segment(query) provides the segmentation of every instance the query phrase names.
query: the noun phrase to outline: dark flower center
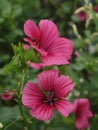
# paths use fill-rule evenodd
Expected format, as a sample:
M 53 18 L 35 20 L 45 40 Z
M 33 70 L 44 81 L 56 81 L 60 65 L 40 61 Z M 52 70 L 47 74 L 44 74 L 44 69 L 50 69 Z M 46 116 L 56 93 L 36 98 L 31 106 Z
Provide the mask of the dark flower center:
M 49 92 L 48 90 L 47 95 L 44 96 L 46 96 L 44 101 L 42 102 L 47 103 L 51 106 L 53 106 L 54 102 L 58 100 L 59 99 L 55 97 L 54 91 Z

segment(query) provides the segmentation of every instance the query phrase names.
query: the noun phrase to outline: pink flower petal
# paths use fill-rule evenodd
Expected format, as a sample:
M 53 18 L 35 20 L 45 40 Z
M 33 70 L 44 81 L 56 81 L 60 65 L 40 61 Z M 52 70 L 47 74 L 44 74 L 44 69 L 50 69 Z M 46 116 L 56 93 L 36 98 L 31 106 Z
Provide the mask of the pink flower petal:
M 42 48 L 47 49 L 51 44 L 54 40 L 55 38 L 59 36 L 59 34 L 58 30 L 56 26 L 52 21 L 48 20 L 41 20 L 39 24 L 39 26 L 41 34 L 41 38 L 40 43 Z
M 84 116 L 79 117 L 81 118 L 76 118 L 75 127 L 80 130 L 80 129 L 84 129 L 89 127 L 88 119 Z
M 73 111 L 75 114 L 76 119 L 75 124 L 76 128 L 79 129 L 88 128 L 89 126 L 88 119 L 93 116 L 93 115 L 89 108 L 90 107 L 89 100 L 85 98 L 80 98 L 82 99 L 76 99 L 73 104 L 74 109 L 73 110 Z
M 39 102 L 43 101 L 44 97 L 43 93 L 39 90 L 37 86 L 32 82 L 27 82 L 23 90 L 22 98 L 22 102 L 26 107 L 30 108 L 34 107 L 32 106 L 37 103 L 38 102 Z
M 66 64 L 70 63 L 68 61 L 70 58 L 73 50 L 73 46 L 71 41 L 67 39 L 63 38 L 56 38 L 56 40 L 51 44 L 52 45 L 48 47 L 46 51 L 48 52 L 47 56 L 41 56 L 41 60 L 42 60 L 44 64 L 49 65 L 57 64 L 56 65 Z
M 93 117 L 93 114 L 89 109 L 88 112 L 87 111 L 85 115 L 89 118 Z
M 68 39 L 64 38 L 56 38 L 55 41 L 50 45 L 52 46 L 49 46 L 47 50 L 49 54 L 61 54 L 61 56 L 66 56 L 64 57 L 68 60 L 70 58 L 73 51 L 73 48 L 72 41 Z
M 41 59 L 43 63 L 47 66 L 54 65 L 68 64 L 70 63 L 67 61 L 65 56 L 62 56 L 58 54 L 50 54 L 52 55 L 42 56 L 41 55 Z
M 43 73 L 38 74 L 38 85 L 44 89 L 45 91 L 49 91 L 53 90 L 54 83 L 56 79 L 58 76 L 58 71 L 56 70 L 50 70 L 46 71 L 41 72 Z
M 24 41 L 29 42 L 31 46 L 35 49 L 43 56 L 47 56 L 47 52 L 44 50 L 38 47 L 38 45 L 36 45 L 36 42 L 31 42 L 33 41 L 29 38 L 24 38 Z
M 34 105 L 30 111 L 31 115 L 40 120 L 42 120 L 46 121 L 50 119 L 52 117 L 53 113 L 54 107 L 48 105 L 43 103 L 39 103 L 35 105 L 35 107 Z
M 40 37 L 40 33 L 39 29 L 36 25 L 32 20 L 27 20 L 24 25 L 24 31 L 27 36 L 36 41 L 39 41 Z
M 55 90 L 55 96 L 61 98 L 62 98 L 66 97 L 69 92 L 73 89 L 74 85 L 73 86 L 72 80 L 71 80 L 66 76 L 63 75 L 59 77 L 55 80 L 54 88 Z
M 69 101 L 65 100 L 59 100 L 54 103 L 57 110 L 65 117 L 67 117 L 73 110 L 73 106 L 72 105 Z
M 42 63 L 36 63 L 28 61 L 27 64 L 31 67 L 36 69 L 40 69 L 45 65 Z
M 88 111 L 89 107 L 90 107 L 89 100 L 85 98 L 80 98 L 82 99 L 77 99 L 75 100 L 73 105 L 76 106 L 78 106 L 74 108 L 78 109 L 76 108 L 78 107 L 79 112 L 80 111 L 84 111 L 82 110 L 86 111 L 84 110 Z M 76 110 L 76 111 L 77 111 L 78 110 Z
M 73 112 L 76 113 L 78 106 L 78 99 L 76 99 L 73 104 Z
M 92 112 L 88 109 L 90 109 L 90 105 L 89 100 L 85 98 L 80 98 L 82 99 L 77 99 L 75 100 L 73 105 L 74 107 L 74 112 L 77 113 L 75 114 L 79 116 L 86 115 L 84 116 L 89 118 L 93 116 Z

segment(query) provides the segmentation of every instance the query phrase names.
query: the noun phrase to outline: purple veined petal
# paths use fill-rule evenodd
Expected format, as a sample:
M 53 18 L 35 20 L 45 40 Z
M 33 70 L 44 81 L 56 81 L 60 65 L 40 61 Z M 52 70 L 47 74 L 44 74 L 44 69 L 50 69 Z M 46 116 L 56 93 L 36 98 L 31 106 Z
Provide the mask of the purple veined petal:
M 24 25 L 24 31 L 27 36 L 34 40 L 38 42 L 40 38 L 40 33 L 39 29 L 36 25 L 32 20 L 27 20 Z
M 69 101 L 61 99 L 62 100 L 59 100 L 54 103 L 57 110 L 65 117 L 67 117 L 73 110 L 73 106 L 72 105 Z
M 59 34 L 57 27 L 52 21 L 45 19 L 46 20 L 41 20 L 39 24 L 40 31 L 41 33 L 41 37 L 40 41 L 41 45 L 42 48 L 47 49 L 55 39 L 56 38 L 60 35 Z
M 54 107 L 52 106 L 47 105 L 49 104 L 39 103 L 35 105 L 35 107 L 34 105 L 30 111 L 31 115 L 38 119 L 39 120 L 47 121 L 47 120 L 51 119 L 51 118 L 53 114 Z
M 51 47 L 50 45 L 46 51 L 50 54 L 56 54 L 54 55 L 58 54 L 62 57 L 63 56 L 67 59 L 65 60 L 69 60 L 72 54 L 73 50 L 73 46 L 72 41 L 66 38 L 56 38 L 55 40 L 51 45 Z
M 62 75 L 56 79 L 55 82 L 54 86 L 55 92 L 55 96 L 59 98 L 65 98 L 72 89 L 73 89 L 74 85 L 72 82 L 72 80 L 70 80 L 67 76 L 63 75 Z
M 52 91 L 53 89 L 54 83 L 56 79 L 58 76 L 58 71 L 56 70 L 50 70 L 46 71 L 41 72 L 43 73 L 38 74 L 38 85 L 41 87 L 46 91 Z
M 41 59 L 43 63 L 47 66 L 54 65 L 60 65 L 69 64 L 69 63 L 65 56 L 61 56 L 60 54 L 49 54 L 46 56 L 41 56 Z
M 39 46 L 35 43 L 37 42 L 31 42 L 33 41 L 29 38 L 24 38 L 24 41 L 28 42 L 31 46 L 43 56 L 47 56 L 48 53 L 44 50 L 38 47 Z
M 49 53 L 45 56 L 42 56 L 41 54 L 41 59 L 44 64 L 49 65 L 55 65 L 68 64 L 69 62 L 68 61 L 71 57 L 71 55 L 73 51 L 73 46 L 71 41 L 67 39 L 63 38 L 56 38 L 56 39 L 51 45 L 51 47 L 50 45 L 46 51 Z
M 37 85 L 32 82 L 27 82 L 25 86 L 24 87 L 22 95 L 22 101 L 23 105 L 24 105 L 29 108 L 33 108 L 31 107 L 38 102 L 41 102 L 44 98 L 44 96 L 42 92 L 38 89 Z

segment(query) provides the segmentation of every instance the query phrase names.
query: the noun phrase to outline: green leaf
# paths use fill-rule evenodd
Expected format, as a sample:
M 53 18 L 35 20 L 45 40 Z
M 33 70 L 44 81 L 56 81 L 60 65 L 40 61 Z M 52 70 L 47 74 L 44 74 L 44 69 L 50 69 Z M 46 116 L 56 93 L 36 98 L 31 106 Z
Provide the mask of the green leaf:
M 18 117 L 20 113 L 18 107 L 19 106 L 16 106 L 12 107 L 4 107 L 0 108 L 0 122 L 7 122 L 12 121 L 12 120 L 17 118 Z
M 15 18 L 16 18 L 21 15 L 22 11 L 22 10 L 21 6 L 17 5 L 14 5 L 13 8 L 12 17 Z
M 3 17 L 8 17 L 10 15 L 12 7 L 10 2 L 7 0 L 0 0 L 0 3 L 1 13 Z
M 79 62 L 78 62 L 74 64 L 72 64 L 72 66 L 74 69 L 79 71 L 84 69 L 85 68 L 84 64 L 83 64 Z

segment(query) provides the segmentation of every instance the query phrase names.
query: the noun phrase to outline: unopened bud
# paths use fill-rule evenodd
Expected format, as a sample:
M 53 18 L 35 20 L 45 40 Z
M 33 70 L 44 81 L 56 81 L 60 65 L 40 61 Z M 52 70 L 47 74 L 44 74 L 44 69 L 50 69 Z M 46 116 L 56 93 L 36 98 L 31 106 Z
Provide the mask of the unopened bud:
M 3 124 L 1 122 L 0 124 L 0 128 L 3 128 Z

